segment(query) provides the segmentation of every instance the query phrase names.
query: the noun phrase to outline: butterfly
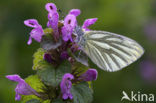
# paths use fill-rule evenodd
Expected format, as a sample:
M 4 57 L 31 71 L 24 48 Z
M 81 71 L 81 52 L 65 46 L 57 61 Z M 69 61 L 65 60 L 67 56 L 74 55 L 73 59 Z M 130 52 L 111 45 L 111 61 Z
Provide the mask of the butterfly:
M 129 65 L 135 61 L 143 55 L 144 51 L 144 49 L 135 41 L 127 37 L 113 33 L 104 31 L 83 31 L 81 27 L 76 27 L 75 29 L 75 33 L 77 36 L 76 42 L 80 47 L 83 52 L 90 58 L 92 62 L 96 64 L 100 69 L 107 71 L 112 72 L 120 70 L 125 67 Z

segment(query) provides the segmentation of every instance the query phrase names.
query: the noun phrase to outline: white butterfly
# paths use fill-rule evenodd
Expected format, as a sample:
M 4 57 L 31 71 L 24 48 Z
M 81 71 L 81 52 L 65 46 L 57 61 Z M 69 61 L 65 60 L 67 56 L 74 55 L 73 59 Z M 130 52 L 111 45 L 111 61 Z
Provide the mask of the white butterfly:
M 78 28 L 75 30 L 76 36 L 77 34 L 77 39 L 76 41 L 81 48 L 83 52 L 85 52 L 92 61 L 93 62 L 100 68 L 106 71 L 112 72 L 120 70 L 125 67 L 132 63 L 142 56 L 144 52 L 144 49 L 135 41 L 124 36 L 119 35 L 117 34 L 104 31 L 86 31 L 84 32 Z

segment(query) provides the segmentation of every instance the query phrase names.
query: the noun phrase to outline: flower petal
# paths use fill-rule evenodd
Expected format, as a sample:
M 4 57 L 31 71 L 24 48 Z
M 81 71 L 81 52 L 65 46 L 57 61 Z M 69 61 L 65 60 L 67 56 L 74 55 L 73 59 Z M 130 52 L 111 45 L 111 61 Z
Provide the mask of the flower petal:
M 90 30 L 88 27 L 94 24 L 97 20 L 97 18 L 91 18 L 93 19 L 89 19 L 85 20 L 84 24 L 83 24 L 82 28 L 86 30 Z
M 62 60 L 67 59 L 68 59 L 69 56 L 67 51 L 63 51 L 61 54 L 61 56 L 60 56 Z
M 44 60 L 45 60 L 50 63 L 54 62 L 53 61 L 51 55 L 47 53 L 45 53 L 44 56 Z
M 12 81 L 19 82 L 24 81 L 19 75 L 15 74 L 16 75 L 7 75 L 6 78 Z
M 53 3 L 47 3 L 45 7 L 48 12 L 56 12 L 57 10 L 57 8 L 55 4 Z
M 78 9 L 73 9 L 68 13 L 73 15 L 76 16 L 80 15 L 81 11 Z
M 68 99 L 68 95 L 67 94 L 63 94 L 63 98 L 64 100 Z
M 69 25 L 73 28 L 75 28 L 76 24 L 77 20 L 76 22 L 76 17 L 73 15 L 69 14 L 65 17 L 64 21 L 64 25 Z
M 27 19 L 29 20 L 25 20 L 24 23 L 26 25 L 30 27 L 31 27 L 35 28 L 30 32 L 30 36 L 28 42 L 27 43 L 29 46 L 32 42 L 32 38 L 36 40 L 38 42 L 40 42 L 42 38 L 42 37 L 44 34 L 43 30 L 41 25 L 38 24 L 37 20 L 33 19 Z
M 73 41 L 72 38 L 72 28 L 69 26 L 66 26 L 62 27 L 62 32 L 63 40 L 67 42 L 69 40 Z
M 71 40 L 69 41 L 73 42 L 72 37 L 72 33 L 74 29 L 77 24 L 76 17 L 74 15 L 68 14 L 65 19 L 64 22 L 64 26 L 62 28 L 62 32 L 63 40 L 66 41 Z
M 49 13 L 48 16 L 49 22 L 48 20 L 47 26 L 52 28 L 54 31 L 55 35 L 58 35 L 58 28 L 59 14 L 56 12 L 52 13 Z
M 63 96 L 61 97 L 64 99 L 68 99 L 68 98 L 72 99 L 72 95 L 70 91 L 72 86 L 72 84 L 71 80 L 75 78 L 74 77 L 72 74 L 68 73 L 66 73 L 63 77 L 61 82 L 60 85 L 61 91 Z
M 20 95 L 16 93 L 15 100 L 19 101 L 20 99 L 21 101 L 21 96 Z
M 25 20 L 24 23 L 26 26 L 35 28 L 39 26 L 39 24 L 37 20 L 35 19 L 27 19 L 29 20 Z
M 32 39 L 30 35 L 28 42 L 26 43 L 29 45 L 32 43 Z
M 72 101 L 73 97 L 73 96 L 70 92 L 69 97 Z
M 21 98 L 20 94 L 21 95 L 33 95 L 40 96 L 37 92 L 26 83 L 25 80 L 24 80 L 18 75 L 7 75 L 6 78 L 8 78 L 8 79 L 13 81 L 18 82 L 18 83 L 15 89 L 16 95 L 15 100 L 20 100 Z
M 88 69 L 87 72 L 86 72 L 80 76 L 80 79 L 83 79 L 85 81 L 92 81 L 97 79 L 97 77 L 98 73 L 96 69 Z
M 50 27 L 50 22 L 48 21 L 47 23 L 47 27 Z
M 43 30 L 41 26 L 39 26 L 39 27 L 32 30 L 30 34 L 31 38 L 32 38 L 38 42 L 41 42 L 42 37 L 44 34 Z M 31 39 L 30 42 L 31 44 Z

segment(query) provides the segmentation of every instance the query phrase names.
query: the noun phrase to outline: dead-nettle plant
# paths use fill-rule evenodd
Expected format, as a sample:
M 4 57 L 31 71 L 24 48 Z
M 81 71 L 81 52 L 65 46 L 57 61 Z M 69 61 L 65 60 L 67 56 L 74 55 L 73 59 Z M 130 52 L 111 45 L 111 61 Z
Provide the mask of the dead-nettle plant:
M 33 28 L 30 34 L 29 39 L 27 43 L 29 46 L 32 42 L 32 39 L 40 43 L 41 47 L 36 51 L 34 55 L 33 66 L 33 70 L 36 70 L 36 75 L 32 75 L 28 77 L 24 80 L 18 75 L 8 75 L 5 77 L 12 81 L 19 82 L 15 89 L 16 95 L 14 100 L 22 100 L 22 103 L 91 103 L 93 98 L 93 92 L 91 82 L 97 79 L 98 72 L 94 69 L 88 67 L 88 57 L 100 68 L 104 70 L 112 72 L 119 70 L 124 67 L 130 64 L 137 59 L 143 54 L 143 50 L 139 44 L 132 40 L 126 37 L 112 33 L 108 32 L 100 31 L 91 31 L 88 27 L 96 22 L 98 18 L 93 18 L 85 20 L 84 24 L 80 27 L 77 22 L 77 16 L 81 14 L 79 9 L 74 9 L 70 10 L 64 20 L 59 20 L 59 16 L 56 5 L 52 3 L 47 3 L 45 7 L 48 12 L 48 17 L 47 28 L 43 29 L 36 19 L 29 19 L 24 21 L 25 25 Z
M 32 75 L 24 80 L 18 75 L 7 75 L 6 77 L 10 80 L 17 82 L 19 82 L 15 89 L 16 95 L 14 100 L 22 100 L 23 103 L 67 103 L 65 102 L 72 103 L 88 103 L 92 101 L 92 96 L 93 92 L 91 84 L 91 81 L 96 80 L 98 75 L 96 69 L 91 69 L 75 59 L 82 59 L 77 56 L 80 50 L 78 46 L 74 41 L 77 36 L 73 35 L 74 29 L 77 25 L 76 17 L 80 14 L 80 10 L 76 9 L 72 9 L 67 15 L 64 20 L 59 20 L 59 15 L 56 6 L 52 3 L 48 3 L 45 7 L 48 12 L 48 20 L 47 27 L 49 28 L 43 29 L 37 20 L 33 19 L 25 20 L 24 23 L 25 25 L 33 28 L 30 34 L 29 40 L 28 40 L 27 44 L 30 45 L 33 39 L 41 44 L 41 46 L 34 55 L 33 66 L 33 70 L 36 70 L 36 75 Z M 88 26 L 94 23 L 97 19 L 88 19 L 84 24 L 84 29 L 87 29 Z M 84 57 L 86 59 L 84 62 L 88 59 Z

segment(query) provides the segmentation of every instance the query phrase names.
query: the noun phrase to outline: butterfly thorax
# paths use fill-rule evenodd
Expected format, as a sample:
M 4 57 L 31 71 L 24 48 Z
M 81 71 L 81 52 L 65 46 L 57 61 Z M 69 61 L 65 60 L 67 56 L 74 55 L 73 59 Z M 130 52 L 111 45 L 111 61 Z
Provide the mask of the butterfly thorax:
M 84 37 L 84 33 L 83 29 L 79 26 L 76 26 L 75 31 L 74 29 L 74 33 L 76 36 L 75 42 L 78 44 L 81 49 L 84 48 L 85 44 L 86 41 Z

